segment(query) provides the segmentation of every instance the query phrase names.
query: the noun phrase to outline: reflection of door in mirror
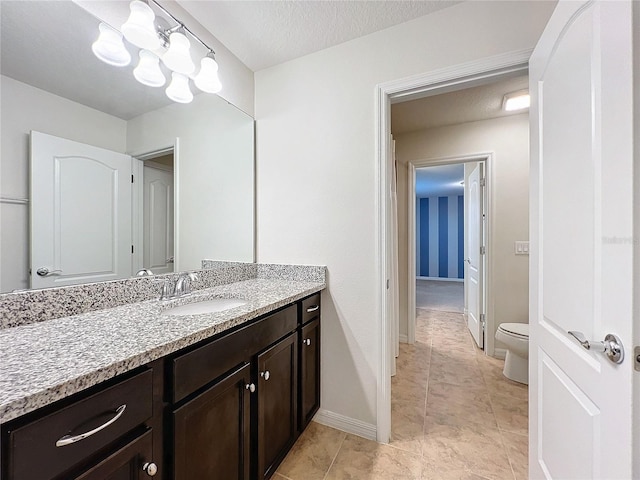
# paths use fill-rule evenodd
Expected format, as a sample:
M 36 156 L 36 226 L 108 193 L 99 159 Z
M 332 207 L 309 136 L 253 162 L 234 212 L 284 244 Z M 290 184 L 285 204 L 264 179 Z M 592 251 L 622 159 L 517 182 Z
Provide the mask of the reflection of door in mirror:
M 149 269 L 155 274 L 170 273 L 174 271 L 174 197 L 173 152 L 143 161 L 143 170 L 143 263 L 142 268 Z
M 40 288 L 119 279 L 131 276 L 132 217 L 131 156 L 37 132 L 31 132 L 31 288 Z

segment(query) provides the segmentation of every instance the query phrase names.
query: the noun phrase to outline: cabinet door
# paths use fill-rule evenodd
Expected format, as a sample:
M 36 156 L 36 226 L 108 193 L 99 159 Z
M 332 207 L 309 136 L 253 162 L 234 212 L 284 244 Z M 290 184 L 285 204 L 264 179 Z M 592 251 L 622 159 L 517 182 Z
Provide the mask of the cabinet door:
M 263 479 L 271 476 L 296 439 L 297 431 L 297 332 L 294 332 L 258 356 L 258 478 Z
M 148 431 L 134 440 L 79 476 L 73 478 L 76 480 L 141 480 L 149 477 L 155 475 L 155 464 L 148 468 L 152 462 L 152 434 L 150 429 Z M 145 472 L 144 468 L 147 468 L 149 473 Z M 161 478 L 160 471 L 157 478 Z
M 174 480 L 212 479 L 229 480 L 249 480 L 250 456 L 250 365 L 245 364 L 189 402 L 174 411 Z
M 299 428 L 301 432 L 311 420 L 319 408 L 320 404 L 320 321 L 317 319 L 302 327 L 301 331 L 300 354 L 300 401 Z

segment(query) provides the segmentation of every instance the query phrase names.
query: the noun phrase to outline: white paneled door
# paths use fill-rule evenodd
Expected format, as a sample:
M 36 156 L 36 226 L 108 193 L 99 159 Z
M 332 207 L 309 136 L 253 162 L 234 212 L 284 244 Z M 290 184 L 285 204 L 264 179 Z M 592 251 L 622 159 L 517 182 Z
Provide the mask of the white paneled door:
M 466 260 L 467 316 L 467 322 L 469 330 L 477 344 L 480 348 L 484 348 L 484 327 L 481 316 L 484 308 L 483 281 L 484 262 L 483 207 L 483 187 L 481 183 L 483 176 L 483 164 L 478 162 L 469 176 L 465 189 L 465 194 L 468 198 L 467 224 L 468 228 L 467 236 L 468 256 Z
M 174 269 L 174 213 L 173 172 L 144 165 L 143 173 L 144 190 L 143 213 L 143 267 L 149 269 L 155 274 L 171 273 Z
M 37 132 L 31 132 L 31 288 L 40 288 L 119 279 L 131 276 L 132 227 L 131 222 L 131 156 Z
M 633 345 L 632 341 L 633 305 L 633 245 L 632 6 L 629 1 L 559 2 L 530 60 L 531 116 L 531 166 L 530 389 L 530 479 L 632 479 L 640 474 L 632 471 L 633 403 Z M 621 363 L 616 363 L 603 352 L 601 343 L 609 333 L 617 336 L 627 352 Z

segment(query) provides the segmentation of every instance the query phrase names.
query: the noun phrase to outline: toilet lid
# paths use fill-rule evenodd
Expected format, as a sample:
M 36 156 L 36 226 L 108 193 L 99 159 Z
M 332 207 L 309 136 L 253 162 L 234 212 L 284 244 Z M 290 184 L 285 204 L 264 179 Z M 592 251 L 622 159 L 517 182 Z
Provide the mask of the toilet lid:
M 529 325 L 521 323 L 502 323 L 499 328 L 505 332 L 516 336 L 527 337 L 528 339 L 529 333 Z

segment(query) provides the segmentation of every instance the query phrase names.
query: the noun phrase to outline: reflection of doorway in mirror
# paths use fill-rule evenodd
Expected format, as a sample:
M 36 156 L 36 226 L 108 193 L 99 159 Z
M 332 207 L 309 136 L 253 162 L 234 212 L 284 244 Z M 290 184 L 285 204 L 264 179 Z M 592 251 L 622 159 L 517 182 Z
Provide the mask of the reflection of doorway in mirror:
M 142 174 L 143 178 L 141 183 L 143 191 L 142 212 L 142 268 L 149 269 L 155 274 L 170 273 L 174 271 L 174 158 L 173 151 L 164 151 L 156 155 L 145 156 L 143 163 Z

